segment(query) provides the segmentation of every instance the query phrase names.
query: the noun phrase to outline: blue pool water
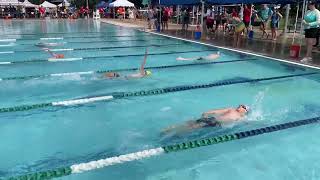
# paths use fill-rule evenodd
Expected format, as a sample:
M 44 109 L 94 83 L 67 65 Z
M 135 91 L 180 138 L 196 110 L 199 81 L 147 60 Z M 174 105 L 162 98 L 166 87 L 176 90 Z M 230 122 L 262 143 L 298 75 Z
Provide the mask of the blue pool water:
M 239 84 L 171 93 L 152 96 L 134 97 L 67 107 L 51 107 L 26 111 L 0 113 L 0 178 L 16 176 L 129 153 L 185 141 L 248 130 L 286 122 L 320 116 L 319 110 L 320 106 L 319 100 L 320 76 L 316 74 L 276 80 Z M 189 64 L 193 62 L 179 62 L 174 59 L 179 56 L 189 57 L 206 55 L 219 51 L 222 57 L 216 62 L 233 61 L 233 62 L 204 65 L 180 66 L 172 68 L 152 69 L 152 77 L 138 80 L 108 80 L 103 78 L 101 74 L 58 76 L 18 80 L 0 81 L 0 108 L 60 101 L 108 94 L 116 92 L 128 92 L 170 87 L 283 76 L 319 71 L 313 69 L 296 66 L 276 61 L 154 35 L 134 30 L 91 21 L 0 21 L 1 39 L 18 39 L 11 43 L 0 41 L 0 52 L 14 52 L 1 54 L 0 62 L 22 62 L 17 64 L 0 65 L 0 78 L 118 69 L 139 67 L 146 47 L 136 47 L 150 45 L 147 66 L 153 67 Z M 301 127 L 237 141 L 180 152 L 108 167 L 84 173 L 67 176 L 59 179 L 105 179 L 188 180 L 201 179 L 320 179 L 319 171 L 320 165 L 317 160 L 320 142 L 317 133 L 320 129 L 318 124 Z M 210 109 L 235 106 L 241 104 L 249 104 L 252 110 L 244 123 L 219 129 L 209 128 L 176 137 L 164 137 L 160 135 L 161 130 L 169 126 L 182 123 L 191 119 L 197 119 L 201 113 Z M 39 38 L 64 38 L 60 40 L 48 40 L 52 42 L 65 43 L 58 49 L 94 48 L 109 47 L 103 50 L 94 49 L 88 50 L 60 51 L 68 58 L 92 57 L 84 60 L 65 62 L 46 62 L 50 55 L 33 45 L 44 41 Z M 122 71 L 124 75 L 133 71 Z M 38 63 L 33 60 L 43 60 Z

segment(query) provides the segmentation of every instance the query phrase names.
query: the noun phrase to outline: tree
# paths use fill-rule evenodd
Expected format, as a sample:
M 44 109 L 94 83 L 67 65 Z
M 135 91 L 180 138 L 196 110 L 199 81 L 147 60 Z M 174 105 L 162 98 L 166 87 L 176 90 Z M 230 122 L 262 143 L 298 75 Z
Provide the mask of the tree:
M 77 6 L 75 7 L 79 7 L 83 6 L 86 7 L 86 0 L 70 0 L 70 2 L 71 4 Z M 89 6 L 91 9 L 95 7 L 95 5 L 99 3 L 100 0 L 88 0 L 89 4 Z
M 39 5 L 40 4 L 44 2 L 44 0 L 29 0 L 31 3 Z

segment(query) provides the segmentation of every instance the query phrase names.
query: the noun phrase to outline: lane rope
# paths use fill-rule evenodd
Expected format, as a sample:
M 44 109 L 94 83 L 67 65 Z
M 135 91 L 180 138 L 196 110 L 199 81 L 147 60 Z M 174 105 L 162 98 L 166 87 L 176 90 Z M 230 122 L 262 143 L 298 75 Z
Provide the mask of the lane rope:
M 1 78 L 3 81 L 8 80 L 25 80 L 38 78 L 53 77 L 61 77 L 66 76 L 81 75 L 100 74 L 111 72 L 116 72 L 131 71 L 135 71 L 140 69 L 138 68 L 123 68 L 123 69 L 103 70 L 94 71 L 80 72 L 73 72 L 59 73 L 43 75 L 22 76 L 14 77 L 9 77 Z M 233 63 L 240 62 L 254 61 L 259 59 L 241 59 L 239 60 L 217 61 L 212 62 L 194 63 L 182 64 L 172 65 L 158 66 L 154 66 L 146 67 L 144 68 L 150 70 L 155 69 L 160 69 L 175 68 L 193 66 L 198 66 L 216 64 Z
M 145 150 L 123 155 L 104 158 L 106 159 L 95 160 L 88 162 L 73 165 L 56 169 L 33 173 L 25 175 L 10 178 L 7 180 L 27 180 L 25 179 L 41 180 L 59 177 L 67 176 L 73 174 L 81 173 L 110 166 L 124 163 L 139 160 L 171 153 L 175 153 L 206 146 L 214 145 L 247 138 L 271 133 L 313 124 L 320 123 L 320 117 L 313 118 L 295 121 L 274 125 L 251 130 L 234 133 L 225 135 L 206 138 L 203 139 L 184 142 L 166 146 L 150 149 Z
M 227 86 L 229 85 L 240 84 L 258 82 L 265 81 L 282 79 L 294 77 L 314 75 L 319 73 L 314 72 L 312 73 L 307 73 L 291 75 L 271 77 L 246 80 L 227 81 L 221 82 L 216 82 L 204 84 L 194 85 L 187 85 L 171 87 L 164 88 L 160 88 L 149 90 L 144 90 L 132 92 L 119 92 L 109 93 L 112 95 L 104 96 L 96 96 L 88 98 L 82 98 L 70 100 L 56 102 L 46 103 L 42 103 L 30 105 L 24 105 L 12 107 L 4 108 L 0 108 L 0 113 L 11 112 L 23 111 L 42 108 L 53 106 L 71 106 L 75 105 L 91 103 L 95 102 L 115 99 L 119 99 L 128 97 L 151 96 L 170 93 L 199 89 L 210 88 L 221 86 Z
M 71 39 L 82 39 L 99 38 L 103 38 L 120 37 L 141 37 L 152 36 L 150 35 L 133 35 L 127 34 L 129 35 L 104 35 L 100 36 L 102 35 L 94 36 L 71 36 L 55 37 L 49 37 L 33 38 L 27 38 L 15 39 L 18 41 L 29 41 L 46 40 L 54 40 Z
M 60 59 L 53 60 L 52 58 L 51 62 L 49 59 L 35 59 L 33 60 L 18 61 L 8 62 L 0 62 L 0 65 L 16 64 L 35 63 L 39 63 L 56 62 L 67 62 Z M 95 60 L 99 59 L 106 60 L 106 58 L 110 58 L 127 57 L 135 57 L 144 56 L 144 54 L 131 54 L 127 55 L 123 55 L 105 56 L 98 56 L 88 57 L 84 57 L 80 59 L 75 59 L 78 60 Z M 161 55 L 176 54 L 185 53 L 204 52 L 215 52 L 212 50 L 195 50 L 193 51 L 174 51 L 162 53 L 149 53 L 148 56 Z M 60 60 L 62 61 L 59 61 Z
M 169 46 L 182 45 L 182 43 L 176 43 L 172 44 L 156 44 L 144 45 L 126 46 L 121 46 L 99 47 L 95 47 L 79 48 L 75 48 L 57 49 L 51 49 L 49 50 L 55 52 L 64 51 L 80 51 L 97 50 L 106 50 L 115 49 L 132 48 L 149 47 L 156 47 Z M 18 53 L 33 52 L 43 52 L 43 50 L 39 49 L 37 50 L 18 50 L 14 51 L 14 53 Z
M 16 42 L 16 39 L 0 39 L 0 42 Z
M 107 32 L 109 31 L 100 32 L 96 31 L 98 32 L 87 31 L 89 32 L 49 32 L 43 33 L 45 32 L 41 33 L 42 32 L 36 33 L 25 33 L 19 34 L 21 33 L 17 34 L 19 33 L 14 34 L 16 33 L 10 34 L 0 34 L 0 35 L 5 36 L 15 36 L 20 35 L 18 36 L 29 35 L 33 35 L 38 36 L 40 33 L 40 35 L 43 34 L 41 35 L 54 34 L 71 34 L 69 33 L 74 34 L 96 34 L 94 33 L 99 34 L 106 34 L 119 32 L 118 30 L 116 31 L 111 31 Z
M 152 39 L 136 39 L 114 40 L 105 40 L 89 41 L 69 41 L 64 43 L 69 44 L 73 44 L 77 43 L 75 44 L 88 43 L 99 43 L 106 42 L 104 43 L 113 42 L 143 42 L 155 40 L 168 40 L 165 38 L 156 38 Z M 36 45 L 33 43 L 23 43 L 21 44 L 17 44 L 20 45 Z

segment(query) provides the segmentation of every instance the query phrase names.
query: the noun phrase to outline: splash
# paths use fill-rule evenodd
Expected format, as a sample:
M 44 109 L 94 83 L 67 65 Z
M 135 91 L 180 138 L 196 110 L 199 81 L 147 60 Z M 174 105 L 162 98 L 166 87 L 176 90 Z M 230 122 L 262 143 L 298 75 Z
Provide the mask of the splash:
M 263 105 L 262 105 L 266 94 L 268 93 L 269 89 L 268 87 L 262 91 L 258 92 L 258 93 L 254 98 L 254 102 L 252 103 L 251 108 L 252 110 L 247 119 L 249 121 L 263 121 L 264 119 Z

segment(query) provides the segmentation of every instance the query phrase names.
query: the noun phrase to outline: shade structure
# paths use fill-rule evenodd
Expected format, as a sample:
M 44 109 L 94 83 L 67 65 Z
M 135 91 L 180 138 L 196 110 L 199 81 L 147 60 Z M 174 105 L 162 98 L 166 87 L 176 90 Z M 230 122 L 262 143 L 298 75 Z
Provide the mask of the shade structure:
M 126 0 L 117 0 L 114 2 L 109 4 L 109 7 L 134 7 L 134 4 Z
M 304 0 L 202 0 L 207 4 L 220 5 L 239 4 L 281 4 L 291 4 L 299 2 L 300 1 L 301 2 Z M 152 0 L 152 4 L 158 4 L 160 3 L 162 5 L 194 5 L 201 4 L 201 0 Z
M 234 4 L 286 4 L 297 3 L 297 0 L 206 0 L 205 2 L 209 4 L 223 5 Z
M 10 5 L 15 6 L 22 5 L 22 2 L 20 2 L 17 0 L 0 0 L 0 5 L 2 6 L 6 6 Z
M 103 1 L 99 2 L 96 6 L 96 8 L 104 8 L 108 6 L 108 3 L 104 2 L 106 1 Z
M 26 0 L 21 4 L 25 7 L 34 8 L 38 7 L 38 5 L 33 4 L 27 0 Z
M 49 2 L 47 1 L 45 1 L 41 4 L 39 5 L 46 8 L 56 8 L 57 6 L 56 5 Z
M 202 2 L 199 0 L 159 0 L 161 1 L 157 0 L 152 0 L 153 4 L 158 4 L 160 3 L 162 5 L 194 5 L 199 4 Z
M 70 4 L 67 0 L 63 0 L 63 2 L 58 5 L 58 7 L 62 7 L 64 4 L 65 7 L 69 7 L 70 5 Z

